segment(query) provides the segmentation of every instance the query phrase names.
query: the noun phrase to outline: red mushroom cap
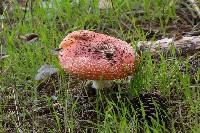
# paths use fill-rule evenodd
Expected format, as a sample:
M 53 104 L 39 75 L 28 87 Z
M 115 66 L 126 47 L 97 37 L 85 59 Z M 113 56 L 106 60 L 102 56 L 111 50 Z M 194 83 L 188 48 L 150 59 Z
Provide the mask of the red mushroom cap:
M 67 35 L 61 43 L 60 46 L 62 49 L 59 54 L 59 58 L 61 66 L 63 67 L 66 72 L 71 73 L 77 75 L 82 79 L 97 80 L 110 80 L 122 78 L 127 76 L 133 73 L 134 71 L 135 54 L 131 46 L 126 42 L 116 38 L 106 35 L 85 30 L 76 31 L 71 33 Z

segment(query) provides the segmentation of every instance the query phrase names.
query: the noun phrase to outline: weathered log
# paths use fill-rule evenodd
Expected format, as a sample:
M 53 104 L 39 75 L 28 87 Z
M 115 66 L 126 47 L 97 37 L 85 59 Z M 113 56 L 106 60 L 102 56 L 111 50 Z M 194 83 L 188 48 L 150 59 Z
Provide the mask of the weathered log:
M 140 54 L 140 52 L 151 51 L 149 52 L 153 55 L 151 56 L 157 57 L 162 51 L 163 55 L 171 55 L 172 47 L 173 49 L 174 47 L 176 56 L 181 56 L 185 57 L 189 55 L 193 55 L 198 52 L 200 51 L 200 36 L 193 36 L 189 37 L 185 36 L 178 40 L 176 40 L 172 38 L 166 38 L 156 41 L 142 41 L 138 42 L 138 50 Z

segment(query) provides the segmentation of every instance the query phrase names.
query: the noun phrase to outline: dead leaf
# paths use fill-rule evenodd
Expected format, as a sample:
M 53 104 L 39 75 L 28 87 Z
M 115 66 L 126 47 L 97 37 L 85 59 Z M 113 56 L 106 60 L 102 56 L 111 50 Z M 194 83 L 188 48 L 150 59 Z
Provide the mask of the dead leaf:
M 38 40 L 39 39 L 39 35 L 35 33 L 29 33 L 31 34 L 21 35 L 18 36 L 20 40 L 31 43 L 32 42 L 34 42 Z
M 52 75 L 57 73 L 58 71 L 58 69 L 53 67 L 54 66 L 50 65 L 44 64 L 46 65 L 42 65 L 38 70 L 38 72 L 36 76 L 35 75 L 35 80 L 42 80 Z

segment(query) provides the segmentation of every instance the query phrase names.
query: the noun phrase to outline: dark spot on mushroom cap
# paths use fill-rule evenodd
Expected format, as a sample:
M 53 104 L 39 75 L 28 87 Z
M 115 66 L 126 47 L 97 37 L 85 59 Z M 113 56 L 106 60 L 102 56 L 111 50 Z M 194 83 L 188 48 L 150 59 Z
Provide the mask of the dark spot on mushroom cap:
M 112 60 L 113 58 L 113 53 L 111 53 L 105 52 L 105 55 L 108 60 Z

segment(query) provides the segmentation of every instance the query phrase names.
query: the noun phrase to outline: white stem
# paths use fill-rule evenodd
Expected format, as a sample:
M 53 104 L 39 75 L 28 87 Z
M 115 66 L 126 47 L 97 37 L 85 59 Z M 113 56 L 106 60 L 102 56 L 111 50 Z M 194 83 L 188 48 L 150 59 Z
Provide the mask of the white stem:
M 128 83 L 130 83 L 132 78 L 134 77 L 132 76 L 128 76 Z
M 92 87 L 93 87 L 97 90 L 98 89 L 102 89 L 106 87 L 107 88 L 111 87 L 111 82 L 108 80 L 93 80 L 92 83 L 93 81 Z

